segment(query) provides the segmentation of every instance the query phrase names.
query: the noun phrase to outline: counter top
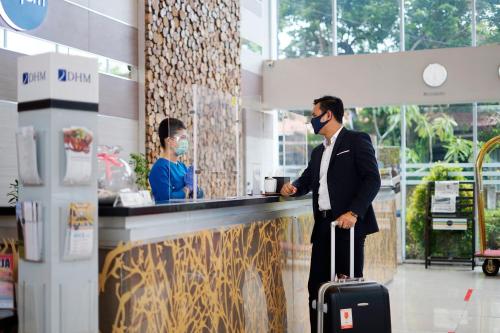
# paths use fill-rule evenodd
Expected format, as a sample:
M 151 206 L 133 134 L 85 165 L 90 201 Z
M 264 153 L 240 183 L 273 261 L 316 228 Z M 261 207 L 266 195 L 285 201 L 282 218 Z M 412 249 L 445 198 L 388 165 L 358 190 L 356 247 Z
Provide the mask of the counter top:
M 14 216 L 15 214 L 15 207 L 4 206 L 0 206 L 0 216 Z
M 220 199 L 216 199 L 189 201 L 184 200 L 172 201 L 168 203 L 139 207 L 123 207 L 99 206 L 99 216 L 104 217 L 121 217 L 158 214 L 169 213 L 173 213 L 191 211 L 206 209 L 227 208 L 246 206 L 260 204 L 264 204 L 289 201 L 298 200 L 306 200 L 312 198 L 312 192 L 304 196 L 295 198 L 294 197 L 286 198 L 279 196 L 262 196 L 264 195 L 239 197 Z M 386 199 L 394 195 L 394 187 L 390 186 L 382 186 L 376 199 Z
M 237 197 L 221 199 L 199 199 L 195 201 L 178 200 L 163 204 L 137 207 L 116 207 L 104 205 L 99 205 L 99 216 L 104 217 L 126 217 L 139 216 L 169 213 L 175 213 L 209 209 L 240 207 L 289 201 L 310 199 L 312 195 L 310 192 L 308 195 L 296 198 L 292 197 L 288 198 L 284 198 L 280 196 L 266 196 L 262 195 L 254 196 Z M 382 186 L 376 200 L 384 199 L 394 195 L 394 188 L 389 186 Z M 0 216 L 15 216 L 15 207 L 5 207 L 0 207 Z
M 209 200 L 200 199 L 193 201 L 180 200 L 178 201 L 170 201 L 169 203 L 138 207 L 123 207 L 101 206 L 99 208 L 99 216 L 109 217 L 114 216 L 120 217 L 129 216 L 147 215 L 167 213 L 172 213 L 208 209 L 225 208 L 271 203 L 288 200 L 296 200 L 293 198 L 284 199 L 279 196 L 258 196 L 239 197 L 220 199 L 207 199 Z

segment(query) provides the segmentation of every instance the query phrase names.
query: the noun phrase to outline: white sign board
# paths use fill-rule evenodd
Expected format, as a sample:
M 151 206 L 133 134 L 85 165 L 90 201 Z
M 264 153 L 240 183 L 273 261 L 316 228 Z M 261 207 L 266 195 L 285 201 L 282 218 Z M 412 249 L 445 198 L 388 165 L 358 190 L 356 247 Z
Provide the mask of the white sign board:
M 75 102 L 98 103 L 98 63 L 96 58 L 90 58 L 78 56 L 71 56 L 55 53 L 40 54 L 42 55 L 21 57 L 18 61 L 18 103 L 51 99 L 55 99 Z

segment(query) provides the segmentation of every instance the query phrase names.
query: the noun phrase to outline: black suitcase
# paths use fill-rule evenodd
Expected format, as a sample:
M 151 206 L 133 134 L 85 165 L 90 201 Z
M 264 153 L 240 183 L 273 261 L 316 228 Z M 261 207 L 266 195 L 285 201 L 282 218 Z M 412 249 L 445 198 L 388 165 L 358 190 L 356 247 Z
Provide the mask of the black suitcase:
M 332 249 L 331 247 L 331 281 L 324 283 L 320 288 L 318 294 L 318 302 L 312 302 L 317 311 L 317 325 L 318 333 L 322 333 L 326 332 L 331 333 L 341 332 L 356 333 L 391 333 L 391 324 L 389 294 L 386 287 L 375 282 L 365 281 L 361 278 L 357 279 L 336 280 L 335 275 L 335 249 L 334 242 L 337 223 L 336 221 L 331 224 Z M 354 276 L 354 228 L 350 229 L 350 277 Z

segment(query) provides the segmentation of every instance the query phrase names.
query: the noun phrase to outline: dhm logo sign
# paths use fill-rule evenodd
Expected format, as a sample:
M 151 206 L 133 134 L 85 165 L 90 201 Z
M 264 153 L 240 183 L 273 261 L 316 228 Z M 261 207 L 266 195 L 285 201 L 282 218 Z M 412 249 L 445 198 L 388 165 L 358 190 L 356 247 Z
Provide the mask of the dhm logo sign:
M 91 82 L 91 74 L 89 73 L 77 72 L 69 71 L 65 69 L 58 69 L 58 80 L 62 82 L 73 82 L 90 84 Z
M 44 81 L 46 80 L 46 71 L 39 71 L 37 72 L 26 72 L 22 73 L 22 83 L 25 85 L 32 83 Z
M 31 30 L 40 26 L 47 16 L 48 4 L 48 0 L 0 0 L 0 16 L 5 20 L 8 25 L 17 30 Z
M 58 81 L 65 82 L 71 82 L 89 84 L 92 82 L 92 77 L 90 73 L 86 73 L 80 72 L 69 71 L 65 69 L 58 69 Z M 39 82 L 47 80 L 47 76 L 46 71 L 37 71 L 33 72 L 22 72 L 22 81 L 23 85 L 27 85 L 32 83 Z

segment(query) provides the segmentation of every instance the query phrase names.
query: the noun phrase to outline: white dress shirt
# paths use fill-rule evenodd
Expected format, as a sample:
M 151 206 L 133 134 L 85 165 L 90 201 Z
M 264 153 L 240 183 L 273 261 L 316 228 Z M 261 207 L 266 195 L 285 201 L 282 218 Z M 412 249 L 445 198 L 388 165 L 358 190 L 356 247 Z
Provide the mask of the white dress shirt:
M 327 175 L 334 145 L 339 134 L 343 127 L 342 125 L 337 132 L 331 137 L 330 142 L 325 138 L 323 144 L 325 148 L 322 157 L 320 168 L 320 172 L 319 183 L 320 183 L 319 190 L 319 194 L 318 203 L 320 211 L 331 210 L 330 196 L 329 195 L 327 180 Z

